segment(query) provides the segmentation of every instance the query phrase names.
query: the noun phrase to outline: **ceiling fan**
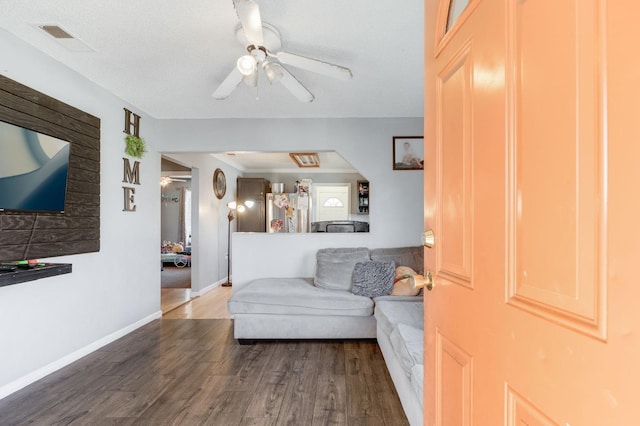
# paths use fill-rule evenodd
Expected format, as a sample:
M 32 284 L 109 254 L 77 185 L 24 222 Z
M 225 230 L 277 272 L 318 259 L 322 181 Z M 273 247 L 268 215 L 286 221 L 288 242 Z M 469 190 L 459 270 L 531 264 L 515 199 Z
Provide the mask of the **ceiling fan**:
M 323 75 L 343 80 L 349 80 L 352 76 L 350 69 L 337 65 L 306 57 L 282 51 L 280 35 L 277 29 L 271 25 L 261 20 L 258 4 L 251 0 L 232 0 L 240 22 L 236 32 L 236 37 L 246 48 L 248 54 L 241 56 L 237 61 L 236 65 L 230 73 L 213 93 L 214 98 L 220 100 L 227 98 L 242 81 L 249 86 L 257 86 L 259 69 L 261 68 L 270 84 L 281 84 L 287 89 L 299 100 L 305 102 L 312 102 L 314 97 L 282 64 L 288 65 Z

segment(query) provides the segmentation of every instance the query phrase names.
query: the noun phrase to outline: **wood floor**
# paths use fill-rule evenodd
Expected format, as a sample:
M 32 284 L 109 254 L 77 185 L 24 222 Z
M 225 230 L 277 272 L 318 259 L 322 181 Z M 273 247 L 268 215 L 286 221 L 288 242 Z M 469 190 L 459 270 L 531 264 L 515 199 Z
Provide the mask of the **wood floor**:
M 227 302 L 231 296 L 232 291 L 232 287 L 225 287 L 219 286 L 206 293 L 199 297 L 194 298 L 189 301 L 185 298 L 180 304 L 180 295 L 176 298 L 172 300 L 165 296 L 165 291 L 178 291 L 186 289 L 162 289 L 162 301 L 163 305 L 162 310 L 164 319 L 231 319 L 230 315 L 227 309 Z M 172 302 L 176 305 L 171 307 Z
M 191 300 L 191 289 L 175 288 L 161 288 L 161 310 L 163 314 L 167 313 Z
M 240 426 L 281 425 L 408 425 L 376 341 L 371 340 L 347 341 L 293 341 L 261 342 L 248 346 L 239 345 L 233 338 L 232 319 L 169 319 L 165 316 L 0 401 L 0 425 L 165 425 L 236 425 Z

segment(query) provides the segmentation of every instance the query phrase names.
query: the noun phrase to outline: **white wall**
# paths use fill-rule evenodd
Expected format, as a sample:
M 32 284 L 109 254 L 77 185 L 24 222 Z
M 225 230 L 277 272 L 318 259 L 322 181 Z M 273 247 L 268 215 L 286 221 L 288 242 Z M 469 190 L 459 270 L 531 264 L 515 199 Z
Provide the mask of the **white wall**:
M 10 78 L 91 114 L 101 119 L 101 252 L 48 259 L 53 262 L 72 263 L 73 273 L 0 288 L 0 334 L 2 341 L 0 355 L 0 398 L 132 329 L 160 315 L 160 267 L 158 258 L 160 211 L 160 156 L 153 149 L 142 159 L 140 167 L 141 185 L 135 188 L 135 202 L 138 212 L 123 212 L 123 159 L 124 155 L 123 126 L 125 107 L 141 115 L 141 136 L 151 144 L 156 137 L 156 121 L 129 105 L 0 29 L 0 73 Z

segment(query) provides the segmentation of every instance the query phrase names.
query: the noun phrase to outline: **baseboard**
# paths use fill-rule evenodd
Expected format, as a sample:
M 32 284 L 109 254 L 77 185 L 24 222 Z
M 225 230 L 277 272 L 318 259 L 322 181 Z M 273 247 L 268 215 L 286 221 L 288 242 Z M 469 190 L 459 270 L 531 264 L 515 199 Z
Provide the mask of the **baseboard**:
M 227 281 L 226 279 L 226 278 L 213 283 L 197 292 L 193 291 L 192 290 L 191 296 L 193 297 L 197 297 L 201 296 L 210 291 L 218 287 L 223 283 Z
M 0 387 L 0 399 L 4 398 L 17 391 L 68 365 L 89 354 L 145 325 L 154 320 L 162 317 L 162 312 L 158 311 L 134 323 L 100 339 L 55 361 L 28 374 L 12 382 Z

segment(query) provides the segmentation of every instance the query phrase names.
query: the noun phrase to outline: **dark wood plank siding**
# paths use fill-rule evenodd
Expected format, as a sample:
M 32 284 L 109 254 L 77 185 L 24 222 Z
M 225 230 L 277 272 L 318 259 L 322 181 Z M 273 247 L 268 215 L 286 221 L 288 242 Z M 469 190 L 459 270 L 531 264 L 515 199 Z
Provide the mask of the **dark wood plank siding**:
M 0 212 L 0 261 L 7 261 L 60 256 L 100 251 L 100 120 L 93 116 L 5 77 L 0 74 L 0 120 L 31 129 L 67 141 L 71 143 L 65 214 L 20 212 Z

